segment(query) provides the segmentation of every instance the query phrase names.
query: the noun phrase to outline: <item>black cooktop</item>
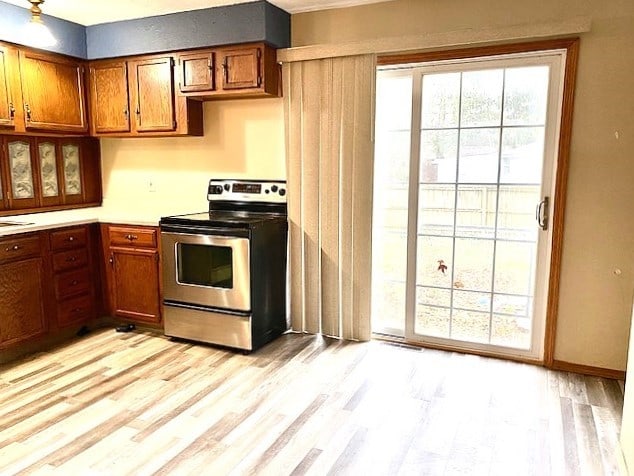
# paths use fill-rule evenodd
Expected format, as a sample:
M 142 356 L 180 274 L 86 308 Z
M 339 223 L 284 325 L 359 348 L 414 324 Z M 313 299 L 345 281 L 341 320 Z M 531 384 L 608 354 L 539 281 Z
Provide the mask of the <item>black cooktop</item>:
M 209 208 L 207 212 L 195 213 L 164 217 L 160 221 L 160 225 L 172 225 L 180 227 L 194 227 L 198 229 L 211 228 L 239 228 L 248 229 L 268 222 L 287 221 L 286 181 L 261 181 L 255 180 L 245 181 L 226 179 L 211 179 L 209 183 L 207 197 Z
M 160 224 L 175 225 L 208 226 L 206 227 L 231 227 L 238 228 L 251 227 L 255 225 L 267 222 L 279 220 L 286 220 L 286 217 L 279 214 L 258 212 L 238 211 L 212 211 L 205 212 L 165 217 L 161 218 Z

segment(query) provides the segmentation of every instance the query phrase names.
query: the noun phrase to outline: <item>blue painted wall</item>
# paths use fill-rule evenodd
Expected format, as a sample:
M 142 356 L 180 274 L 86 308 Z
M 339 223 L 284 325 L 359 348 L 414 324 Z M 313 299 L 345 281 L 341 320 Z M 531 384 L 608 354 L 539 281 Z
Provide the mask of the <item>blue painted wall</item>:
M 87 55 L 89 59 L 123 56 L 200 47 L 260 41 L 265 41 L 277 47 L 290 47 L 290 14 L 264 1 L 250 3 L 170 14 L 91 26 L 87 27 Z
M 250 3 L 198 10 L 90 26 L 87 27 L 43 14 L 43 20 L 58 40 L 58 44 L 48 50 L 85 59 L 96 59 L 229 44 L 263 41 L 279 48 L 290 46 L 290 14 L 265 1 L 261 0 Z M 30 20 L 30 12 L 26 9 L 0 1 L 0 41 L 23 44 L 20 34 L 21 27 Z
M 291 29 L 290 14 L 287 12 L 267 2 L 260 2 L 264 4 L 265 26 L 266 29 L 265 34 L 266 41 L 277 48 L 289 48 L 291 45 Z
M 54 47 L 46 48 L 51 51 L 85 59 L 87 54 L 86 37 L 86 27 L 78 24 L 47 15 L 42 15 L 43 22 L 47 25 L 57 40 L 57 44 Z M 20 7 L 0 1 L 0 41 L 23 44 L 21 33 L 23 26 L 30 21 L 31 15 L 28 9 Z M 25 5 L 29 6 L 26 0 Z

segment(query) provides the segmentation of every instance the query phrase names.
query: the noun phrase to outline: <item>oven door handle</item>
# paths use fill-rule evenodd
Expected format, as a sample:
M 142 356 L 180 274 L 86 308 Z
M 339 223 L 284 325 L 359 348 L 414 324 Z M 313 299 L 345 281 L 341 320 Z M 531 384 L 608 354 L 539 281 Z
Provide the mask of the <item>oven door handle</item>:
M 249 238 L 249 230 L 236 228 L 208 227 L 204 227 L 192 225 L 175 225 L 171 224 L 169 225 L 161 224 L 160 227 L 161 232 L 182 234 L 187 235 L 209 235 L 216 236 Z
M 163 305 L 168 306 L 186 309 L 191 309 L 205 312 L 210 311 L 215 312 L 242 317 L 247 317 L 251 316 L 251 311 L 240 311 L 214 307 L 197 305 L 193 304 L 187 304 L 171 300 L 163 300 Z

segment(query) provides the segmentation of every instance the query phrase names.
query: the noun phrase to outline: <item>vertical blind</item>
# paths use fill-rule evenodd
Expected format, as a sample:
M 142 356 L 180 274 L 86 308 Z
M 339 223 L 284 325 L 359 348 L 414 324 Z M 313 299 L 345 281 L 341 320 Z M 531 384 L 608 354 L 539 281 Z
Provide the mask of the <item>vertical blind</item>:
M 361 55 L 283 63 L 290 232 L 291 324 L 294 331 L 327 335 L 352 340 L 369 340 L 370 334 L 371 237 L 373 165 L 373 146 L 372 141 L 375 74 L 375 55 Z

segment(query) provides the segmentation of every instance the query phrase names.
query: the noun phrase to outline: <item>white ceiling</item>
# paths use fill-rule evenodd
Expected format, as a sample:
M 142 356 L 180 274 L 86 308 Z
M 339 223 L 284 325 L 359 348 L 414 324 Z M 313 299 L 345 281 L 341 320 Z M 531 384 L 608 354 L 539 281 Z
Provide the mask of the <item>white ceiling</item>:
M 254 0 L 47 0 L 41 6 L 43 13 L 85 25 L 90 25 L 165 14 L 241 3 L 247 3 Z M 273 4 L 291 13 L 295 13 L 363 4 L 375 3 L 386 0 L 268 0 Z M 26 8 L 31 8 L 27 0 L 0 0 Z

